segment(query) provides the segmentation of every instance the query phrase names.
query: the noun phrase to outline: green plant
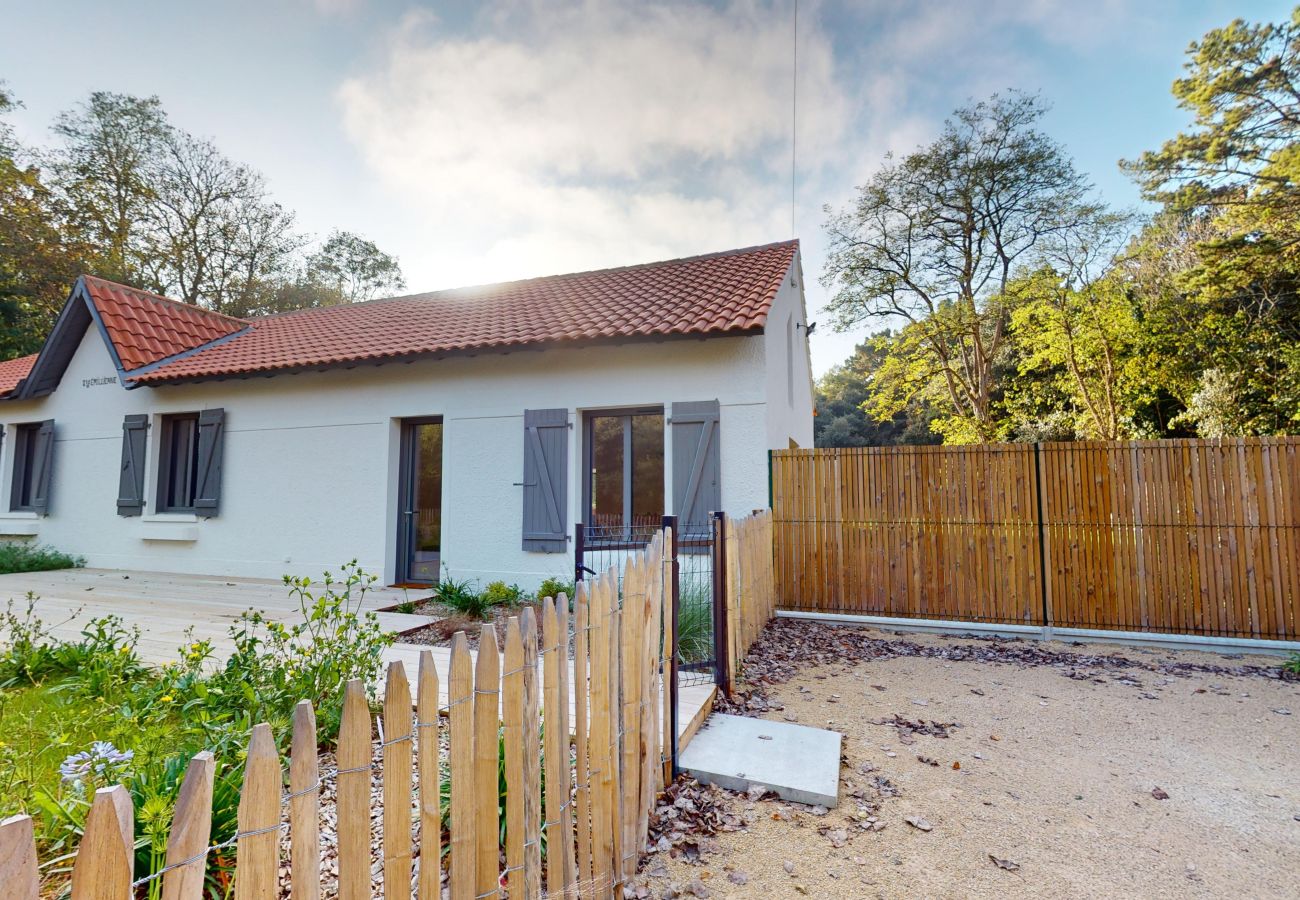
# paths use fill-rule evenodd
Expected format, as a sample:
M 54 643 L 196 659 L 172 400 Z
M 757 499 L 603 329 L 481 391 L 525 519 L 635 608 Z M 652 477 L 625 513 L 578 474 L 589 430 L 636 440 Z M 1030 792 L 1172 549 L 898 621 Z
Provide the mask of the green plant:
M 1282 666 L 1283 671 L 1293 675 L 1300 676 L 1300 652 L 1296 652 L 1291 654 Z
M 485 606 L 496 606 L 500 605 L 511 606 L 519 605 L 527 595 L 517 584 L 507 584 L 503 581 L 498 580 L 489 583 L 480 594 L 481 599 Z
M 298 601 L 303 620 L 290 626 L 268 619 L 258 611 L 246 611 L 229 631 L 236 648 L 224 666 L 205 679 L 188 672 L 191 693 L 186 699 L 186 714 L 218 717 L 224 730 L 229 716 L 245 731 L 258 722 L 269 722 L 278 734 L 287 734 L 294 705 L 305 697 L 315 704 L 319 733 L 324 740 L 336 736 L 341 714 L 343 688 L 351 679 L 360 679 L 371 692 L 381 670 L 383 650 L 392 644 L 394 635 L 382 629 L 374 612 L 362 612 L 364 598 L 378 576 L 363 572 L 355 560 L 342 566 L 342 581 L 327 571 L 318 590 L 310 578 L 284 577 L 284 584 Z
M 470 580 L 457 581 L 451 577 L 450 572 L 444 568 L 444 576 L 434 588 L 433 599 L 464 615 L 479 619 L 485 619 L 491 604 L 486 602 Z
M 555 597 L 563 593 L 572 602 L 575 590 L 575 582 L 571 580 L 565 580 L 552 576 L 543 581 L 537 590 L 536 597 L 540 599 L 550 597 Z
M 85 566 L 84 559 L 41 545 L 8 542 L 0 544 L 0 574 L 42 571 Z
M 712 595 L 707 586 L 683 584 L 678 608 L 677 629 L 678 658 L 680 662 L 688 664 L 709 659 L 713 651 Z

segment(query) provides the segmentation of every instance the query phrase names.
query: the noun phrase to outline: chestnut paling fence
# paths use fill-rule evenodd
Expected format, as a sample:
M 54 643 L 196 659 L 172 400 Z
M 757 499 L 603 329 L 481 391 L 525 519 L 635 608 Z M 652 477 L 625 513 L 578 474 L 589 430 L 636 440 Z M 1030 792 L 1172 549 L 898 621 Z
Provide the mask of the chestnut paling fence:
M 773 451 L 771 463 L 777 594 L 782 608 L 828 612 L 1284 640 L 1300 638 L 1300 437 L 985 445 Z
M 748 516 L 737 519 L 723 518 L 721 598 L 726 620 L 724 660 L 728 674 L 742 675 L 741 664 L 764 627 L 775 616 L 776 588 L 773 564 L 773 519 L 771 510 L 759 510 Z M 732 678 L 726 677 L 722 681 L 728 684 Z
M 673 644 L 664 598 L 671 574 L 661 534 L 626 561 L 621 584 L 613 570 L 580 585 L 574 598 L 573 667 L 569 666 L 568 598 L 543 600 L 540 624 L 530 608 L 509 620 L 502 649 L 493 626 L 484 625 L 475 656 L 461 632 L 452 641 L 446 724 L 440 722 L 438 676 L 428 651 L 421 656 L 414 699 L 401 663 L 388 668 L 379 727 L 381 761 L 373 762 L 375 724 L 363 685 L 355 680 L 346 686 L 335 768 L 320 770 L 314 712 L 305 700 L 295 711 L 287 781 L 270 725 L 256 725 L 249 740 L 236 837 L 218 848 L 209 840 L 215 761 L 207 751 L 193 757 L 176 803 L 164 870 L 133 883 L 133 813 L 130 795 L 123 786 L 100 789 L 94 796 L 71 870 L 72 900 L 126 900 L 156 880 L 163 900 L 200 900 L 211 853 L 235 847 L 234 896 L 239 900 L 278 898 L 281 868 L 287 861 L 294 900 L 317 900 L 322 894 L 321 786 L 335 780 L 338 898 L 372 898 L 372 867 L 382 868 L 382 897 L 435 900 L 441 893 L 442 858 L 444 824 L 440 815 L 440 731 L 447 731 L 450 790 L 448 877 L 454 899 L 541 897 L 544 881 L 550 896 L 612 898 L 634 871 L 646 841 L 652 807 L 672 769 L 665 741 L 669 717 L 661 679 Z M 0 895 L 15 900 L 37 900 L 41 887 L 31 818 L 17 815 L 0 823 Z M 377 775 L 382 786 L 380 860 L 372 850 L 372 791 Z M 507 786 L 503 810 L 499 803 L 502 753 Z M 281 859 L 282 835 L 288 831 L 288 861 Z M 570 722 L 570 676 L 573 680 L 573 718 Z

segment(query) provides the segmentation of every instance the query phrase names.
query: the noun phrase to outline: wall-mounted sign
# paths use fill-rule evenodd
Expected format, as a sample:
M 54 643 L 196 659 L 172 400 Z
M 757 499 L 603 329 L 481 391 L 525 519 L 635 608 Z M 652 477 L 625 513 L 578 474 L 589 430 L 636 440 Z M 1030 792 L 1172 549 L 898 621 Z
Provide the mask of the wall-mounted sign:
M 106 376 L 104 377 L 88 378 L 82 380 L 83 387 L 89 388 L 93 386 L 110 385 L 118 384 L 118 378 L 115 376 Z

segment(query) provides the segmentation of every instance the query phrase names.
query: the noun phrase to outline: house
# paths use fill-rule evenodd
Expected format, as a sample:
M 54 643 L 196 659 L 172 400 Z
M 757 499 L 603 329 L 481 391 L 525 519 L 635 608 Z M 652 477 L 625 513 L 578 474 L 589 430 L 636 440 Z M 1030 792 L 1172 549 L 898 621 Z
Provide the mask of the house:
M 572 577 L 576 522 L 591 541 L 636 540 L 636 531 L 673 512 L 691 529 L 705 529 L 712 510 L 741 514 L 768 505 L 768 450 L 811 445 L 813 406 L 802 273 L 797 241 L 690 258 L 322 308 L 240 320 L 88 276 L 79 279 L 40 353 L 0 364 L 0 539 L 37 541 L 85 556 L 89 566 L 255 577 L 318 573 L 354 558 L 390 583 L 431 582 L 443 566 L 457 578 L 510 580 L 531 587 L 547 576 Z

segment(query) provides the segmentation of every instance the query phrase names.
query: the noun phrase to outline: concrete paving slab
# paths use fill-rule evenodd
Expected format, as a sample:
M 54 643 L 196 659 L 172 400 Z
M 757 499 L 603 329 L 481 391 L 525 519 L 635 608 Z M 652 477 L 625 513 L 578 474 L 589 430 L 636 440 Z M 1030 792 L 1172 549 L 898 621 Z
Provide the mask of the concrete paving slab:
M 764 785 L 785 800 L 832 808 L 838 804 L 838 783 L 842 735 L 836 732 L 787 723 L 713 713 L 680 756 L 680 766 L 699 781 L 742 792 L 754 785 Z

